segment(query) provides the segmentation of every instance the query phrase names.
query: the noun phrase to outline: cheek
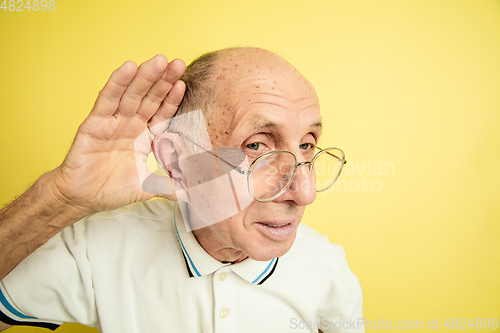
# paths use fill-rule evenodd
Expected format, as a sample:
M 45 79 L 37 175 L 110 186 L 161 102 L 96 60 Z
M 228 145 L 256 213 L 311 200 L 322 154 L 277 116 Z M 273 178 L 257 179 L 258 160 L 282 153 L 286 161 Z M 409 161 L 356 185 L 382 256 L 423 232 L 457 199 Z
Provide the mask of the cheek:
M 239 218 L 239 223 L 243 228 L 247 229 L 251 228 L 254 223 L 259 221 L 258 214 L 259 216 L 259 212 L 263 210 L 262 204 L 260 204 L 257 202 L 252 200 L 252 203 L 243 211 L 238 215 L 242 215 Z

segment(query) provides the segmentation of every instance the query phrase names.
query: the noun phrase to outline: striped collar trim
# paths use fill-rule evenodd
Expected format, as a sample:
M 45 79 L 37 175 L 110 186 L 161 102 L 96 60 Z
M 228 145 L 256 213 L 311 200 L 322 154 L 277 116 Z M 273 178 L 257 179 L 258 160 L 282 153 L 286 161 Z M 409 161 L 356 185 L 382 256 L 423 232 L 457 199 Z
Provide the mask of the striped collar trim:
M 225 264 L 218 261 L 208 254 L 200 245 L 192 233 L 187 231 L 181 213 L 181 206 L 183 203 L 180 202 L 175 205 L 174 214 L 174 222 L 175 228 L 187 269 L 188 274 L 191 278 L 209 275 L 223 267 L 227 267 L 242 278 L 251 283 L 259 285 L 264 283 L 275 272 L 279 258 L 274 258 L 269 261 L 256 261 L 250 258 L 236 264 Z

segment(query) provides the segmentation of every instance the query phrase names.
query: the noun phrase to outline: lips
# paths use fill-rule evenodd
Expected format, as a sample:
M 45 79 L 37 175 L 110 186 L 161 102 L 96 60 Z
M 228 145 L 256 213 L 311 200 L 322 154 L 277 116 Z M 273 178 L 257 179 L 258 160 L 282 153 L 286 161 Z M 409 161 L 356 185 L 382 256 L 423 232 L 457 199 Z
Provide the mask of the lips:
M 296 221 L 281 221 L 279 222 L 259 222 L 255 223 L 259 231 L 267 238 L 278 241 L 279 240 L 283 240 L 289 237 L 294 234 L 296 227 Z
M 287 225 L 291 223 L 278 224 L 280 225 L 276 224 L 267 224 L 263 223 L 266 225 L 270 227 L 276 228 L 277 227 L 282 227 Z

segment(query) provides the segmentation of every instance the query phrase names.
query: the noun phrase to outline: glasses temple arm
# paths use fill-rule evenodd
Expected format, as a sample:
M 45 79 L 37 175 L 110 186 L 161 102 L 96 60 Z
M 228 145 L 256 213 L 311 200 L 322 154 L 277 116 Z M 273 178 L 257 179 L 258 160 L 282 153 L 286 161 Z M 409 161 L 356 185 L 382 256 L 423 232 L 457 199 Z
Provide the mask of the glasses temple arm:
M 209 153 L 215 157 L 219 159 L 234 169 L 238 172 L 243 175 L 247 175 L 248 173 L 248 171 L 241 170 L 239 167 L 234 165 L 222 158 L 218 156 L 212 152 L 206 149 L 189 138 L 182 133 L 178 132 L 172 132 L 179 134 L 194 144 L 198 147 Z
M 341 160 L 341 158 L 327 151 L 325 151 L 327 154 L 336 158 L 339 160 Z M 324 151 L 323 149 L 318 146 L 315 146 L 322 151 Z M 347 162 L 344 158 L 343 160 L 343 164 L 346 164 Z

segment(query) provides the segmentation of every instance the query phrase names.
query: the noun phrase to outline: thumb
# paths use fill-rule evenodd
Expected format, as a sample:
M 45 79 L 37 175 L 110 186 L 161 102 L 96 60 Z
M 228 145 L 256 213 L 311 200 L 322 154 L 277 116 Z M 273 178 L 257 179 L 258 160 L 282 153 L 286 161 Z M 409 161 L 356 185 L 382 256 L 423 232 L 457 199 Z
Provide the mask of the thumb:
M 173 181 L 170 177 L 166 176 L 159 176 L 153 173 L 151 173 L 141 184 L 142 188 L 145 192 L 159 196 L 164 197 L 170 200 L 176 200 L 174 191 L 173 190 Z

